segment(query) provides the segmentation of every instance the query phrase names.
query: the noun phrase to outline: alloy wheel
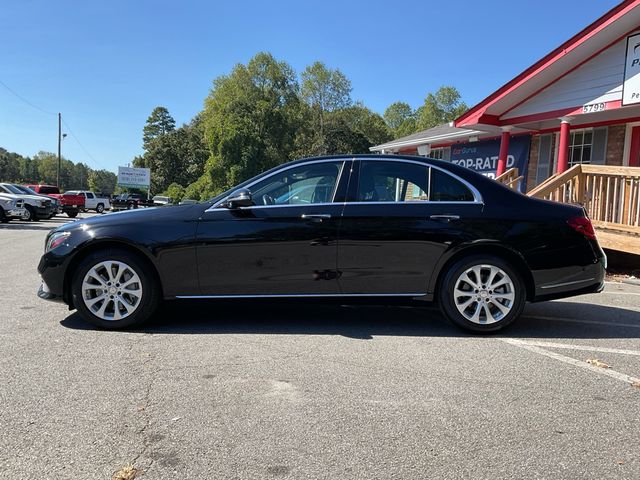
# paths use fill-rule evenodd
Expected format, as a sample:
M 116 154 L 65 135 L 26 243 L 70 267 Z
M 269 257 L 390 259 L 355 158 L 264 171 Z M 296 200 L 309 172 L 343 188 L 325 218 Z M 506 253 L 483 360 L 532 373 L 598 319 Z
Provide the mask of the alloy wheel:
M 454 302 L 457 309 L 468 321 L 478 324 L 487 325 L 501 321 L 510 313 L 514 306 L 515 298 L 515 289 L 514 282 L 505 271 L 493 265 L 487 264 L 483 264 L 470 267 L 461 273 L 455 283 L 454 294 Z
M 107 321 L 122 320 L 135 312 L 141 302 L 143 290 L 142 282 L 139 275 L 132 267 L 121 261 L 102 261 L 89 269 L 82 282 L 82 298 L 85 305 L 96 317 Z

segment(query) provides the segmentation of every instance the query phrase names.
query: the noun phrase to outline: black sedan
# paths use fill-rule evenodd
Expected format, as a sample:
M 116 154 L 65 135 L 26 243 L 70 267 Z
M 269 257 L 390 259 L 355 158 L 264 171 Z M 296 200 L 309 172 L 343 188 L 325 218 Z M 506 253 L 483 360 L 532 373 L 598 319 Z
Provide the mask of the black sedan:
M 468 169 L 447 162 L 416 157 L 371 155 L 305 159 L 278 166 L 204 203 L 130 211 L 77 221 L 55 229 L 47 236 L 45 251 L 38 268 L 43 281 L 38 293 L 41 298 L 64 301 L 88 321 L 103 328 L 123 328 L 137 325 L 151 317 L 163 299 L 262 298 L 266 297 L 353 298 L 360 297 L 436 301 L 445 316 L 458 326 L 475 331 L 496 331 L 512 323 L 521 313 L 526 303 L 602 291 L 606 258 L 597 242 L 592 225 L 581 207 L 541 201 L 522 195 Z

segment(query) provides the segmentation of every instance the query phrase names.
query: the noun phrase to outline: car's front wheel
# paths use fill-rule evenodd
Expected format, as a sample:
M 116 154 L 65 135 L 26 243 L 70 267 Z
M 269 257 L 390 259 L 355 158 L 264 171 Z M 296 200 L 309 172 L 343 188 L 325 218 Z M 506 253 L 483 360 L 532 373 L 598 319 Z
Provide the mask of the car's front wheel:
M 96 206 L 96 211 L 97 213 L 102 214 L 104 212 L 105 208 L 104 209 L 104 204 L 100 203 Z
M 156 279 L 149 267 L 133 254 L 122 250 L 112 249 L 94 253 L 85 258 L 74 273 L 71 287 L 74 304 L 84 319 L 97 326 L 109 329 L 118 329 L 131 327 L 141 324 L 155 312 L 160 300 L 159 290 Z
M 520 274 L 507 262 L 498 257 L 487 255 L 474 255 L 461 259 L 451 266 L 445 274 L 439 289 L 439 302 L 443 313 L 448 319 L 461 328 L 476 332 L 492 332 L 503 329 L 515 321 L 522 312 L 526 301 L 526 288 Z

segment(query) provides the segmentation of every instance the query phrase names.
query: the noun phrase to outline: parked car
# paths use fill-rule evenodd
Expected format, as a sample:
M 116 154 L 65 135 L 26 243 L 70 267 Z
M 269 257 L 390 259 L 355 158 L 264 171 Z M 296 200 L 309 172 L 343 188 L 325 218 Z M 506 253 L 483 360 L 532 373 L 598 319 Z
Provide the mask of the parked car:
M 10 194 L 18 196 L 23 199 L 24 203 L 25 211 L 22 219 L 28 221 L 35 221 L 46 218 L 50 218 L 53 211 L 52 201 L 37 195 L 29 195 L 24 193 L 10 183 L 0 183 L 0 193 Z
M 25 194 L 29 195 L 33 195 L 37 196 L 51 200 L 53 209 L 49 218 L 51 218 L 60 212 L 60 202 L 58 198 L 43 194 L 39 194 L 30 188 L 26 186 L 17 184 L 11 184 L 16 188 Z
M 61 193 L 57 186 L 47 185 L 26 185 L 39 194 L 45 194 L 57 198 L 60 203 L 60 210 L 71 218 L 74 218 L 84 209 L 85 201 L 84 197 L 80 195 L 76 195 L 68 193 Z
M 106 210 L 111 210 L 111 205 L 110 201 L 108 197 L 100 196 L 94 192 L 88 191 L 74 191 L 76 190 L 64 192 L 67 194 L 80 196 L 84 197 L 84 211 L 93 210 L 98 213 L 102 213 Z
M 153 203 L 157 206 L 161 206 L 173 204 L 173 200 L 171 197 L 165 196 L 157 195 L 152 198 Z
M 7 223 L 13 219 L 22 219 L 26 213 L 26 209 L 24 207 L 24 201 L 21 197 L 4 193 L 0 193 L 0 223 Z
M 112 206 L 114 210 L 127 210 L 136 209 L 144 203 L 143 195 L 137 194 L 120 194 L 114 198 L 112 202 Z
M 274 168 L 204 203 L 135 211 L 63 225 L 49 233 L 38 269 L 43 281 L 38 293 L 41 298 L 62 300 L 89 322 L 108 329 L 136 326 L 153 315 L 162 299 L 190 299 L 292 297 L 335 298 L 342 303 L 354 298 L 436 302 L 446 317 L 460 327 L 477 332 L 497 331 L 509 325 L 520 316 L 526 301 L 534 302 L 602 291 L 606 260 L 584 208 L 529 198 L 471 170 L 452 163 L 418 157 L 382 155 L 353 155 L 300 160 Z M 320 188 L 302 202 L 287 193 L 310 184 Z

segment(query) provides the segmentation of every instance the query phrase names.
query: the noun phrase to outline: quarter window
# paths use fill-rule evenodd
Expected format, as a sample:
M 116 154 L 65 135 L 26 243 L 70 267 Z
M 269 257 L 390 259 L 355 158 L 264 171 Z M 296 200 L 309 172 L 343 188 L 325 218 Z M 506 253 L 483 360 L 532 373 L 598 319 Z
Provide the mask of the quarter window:
M 332 202 L 337 183 L 343 163 L 344 162 L 324 162 L 304 165 L 287 169 L 273 175 L 257 183 L 250 188 L 253 197 L 254 205 L 300 205 L 324 203 Z

